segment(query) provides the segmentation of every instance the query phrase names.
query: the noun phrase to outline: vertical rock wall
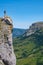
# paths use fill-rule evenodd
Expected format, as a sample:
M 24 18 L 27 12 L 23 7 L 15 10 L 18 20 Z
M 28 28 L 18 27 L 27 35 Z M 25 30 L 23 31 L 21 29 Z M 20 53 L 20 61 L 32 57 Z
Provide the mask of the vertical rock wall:
M 6 20 L 4 19 L 2 20 L 1 18 L 0 23 L 0 65 L 16 65 L 16 57 L 13 50 L 13 47 L 12 42 L 13 44 L 12 39 L 12 31 L 11 33 L 12 28 L 12 24 L 9 22 L 12 22 L 7 19 L 8 18 L 7 16 Z

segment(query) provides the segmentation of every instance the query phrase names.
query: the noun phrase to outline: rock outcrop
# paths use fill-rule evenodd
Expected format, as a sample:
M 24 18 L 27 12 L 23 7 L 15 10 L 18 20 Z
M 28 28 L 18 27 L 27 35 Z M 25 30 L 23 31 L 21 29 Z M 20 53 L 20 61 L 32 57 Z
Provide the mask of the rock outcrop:
M 3 18 L 0 18 L 0 65 L 16 65 L 16 57 L 13 50 L 13 45 L 12 42 L 13 44 L 12 39 L 12 27 L 13 29 L 12 20 L 10 19 L 11 18 L 7 16 Z
M 37 30 L 43 29 L 43 22 L 41 21 L 42 22 L 37 22 L 32 24 L 29 28 L 28 30 L 27 28 L 27 30 L 23 36 L 28 36 L 35 33 Z

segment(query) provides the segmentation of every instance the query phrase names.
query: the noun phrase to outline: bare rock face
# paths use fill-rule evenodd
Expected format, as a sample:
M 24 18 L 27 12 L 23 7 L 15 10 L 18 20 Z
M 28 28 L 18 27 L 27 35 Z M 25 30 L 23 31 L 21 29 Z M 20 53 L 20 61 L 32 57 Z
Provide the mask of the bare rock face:
M 12 20 L 8 17 L 4 17 L 6 18 L 1 18 L 0 21 L 0 65 L 16 65 L 16 57 L 13 50 L 13 47 L 12 42 L 13 44 L 12 39 L 12 30 L 13 26 L 12 25 Z
M 37 30 L 43 29 L 43 21 L 41 22 L 37 22 L 32 24 L 29 28 L 28 30 L 27 28 L 26 34 L 25 32 L 24 36 L 28 36 L 35 33 Z

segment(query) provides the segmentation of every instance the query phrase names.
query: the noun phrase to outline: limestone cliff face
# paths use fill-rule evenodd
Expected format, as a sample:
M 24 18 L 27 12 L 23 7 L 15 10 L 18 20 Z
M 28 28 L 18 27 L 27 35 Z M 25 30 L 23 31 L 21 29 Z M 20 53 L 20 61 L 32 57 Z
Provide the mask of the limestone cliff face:
M 28 36 L 35 33 L 37 30 L 41 30 L 42 29 L 43 31 L 43 21 L 41 22 L 37 22 L 32 24 L 29 28 L 28 30 L 27 28 L 27 30 L 23 36 Z
M 8 17 L 4 17 L 6 18 L 0 18 L 0 65 L 16 65 L 16 59 L 15 55 L 13 51 L 13 47 L 12 42 L 13 44 L 12 39 L 12 30 L 13 26 L 12 25 L 12 20 Z

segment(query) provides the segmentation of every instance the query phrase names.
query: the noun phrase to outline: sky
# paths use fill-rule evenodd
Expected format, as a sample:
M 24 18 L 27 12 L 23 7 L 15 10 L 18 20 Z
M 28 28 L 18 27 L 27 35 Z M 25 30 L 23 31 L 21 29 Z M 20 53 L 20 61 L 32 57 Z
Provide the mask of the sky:
M 13 27 L 16 28 L 22 28 L 26 29 L 30 27 L 29 26 L 33 23 L 41 21 L 43 21 L 43 0 L 0 0 L 0 17 L 3 17 L 4 15 L 3 11 L 6 10 L 7 14 L 6 15 L 10 16 L 13 22 Z

